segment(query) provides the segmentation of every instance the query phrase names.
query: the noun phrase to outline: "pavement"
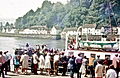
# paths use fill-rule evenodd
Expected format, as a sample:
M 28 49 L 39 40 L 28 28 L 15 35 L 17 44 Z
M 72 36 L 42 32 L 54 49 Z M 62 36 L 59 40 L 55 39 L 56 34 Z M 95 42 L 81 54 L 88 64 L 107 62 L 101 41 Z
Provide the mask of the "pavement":
M 8 72 L 8 75 L 4 76 L 7 78 L 70 78 L 69 75 L 69 74 L 66 76 L 61 76 L 61 74 L 59 74 L 59 76 L 52 75 L 50 76 L 44 75 L 46 74 L 40 75 L 41 74 L 37 75 L 29 74 L 25 75 L 21 74 L 17 74 L 12 72 Z M 89 76 L 87 77 L 81 76 L 81 78 L 92 78 Z M 74 78 L 77 78 L 77 74 L 76 75 L 75 73 Z

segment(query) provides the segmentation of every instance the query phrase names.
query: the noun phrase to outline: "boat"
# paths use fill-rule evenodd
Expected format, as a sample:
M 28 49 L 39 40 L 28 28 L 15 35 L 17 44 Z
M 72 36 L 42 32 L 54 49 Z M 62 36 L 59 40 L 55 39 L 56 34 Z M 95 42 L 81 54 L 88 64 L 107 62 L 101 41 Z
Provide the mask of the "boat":
M 75 55 L 76 56 L 80 53 L 83 55 L 87 56 L 88 58 L 92 55 L 94 55 L 95 58 L 98 54 L 99 55 L 102 56 L 99 58 L 104 59 L 106 58 L 104 57 L 110 57 L 108 58 L 112 60 L 115 55 L 118 54 L 120 55 L 120 38 L 116 37 L 115 36 L 114 40 L 111 40 L 107 41 L 107 35 L 109 34 L 105 34 L 101 35 L 101 39 L 99 41 L 93 40 L 89 40 L 88 37 L 87 33 L 86 35 L 86 40 L 82 40 L 82 31 L 80 33 L 80 30 L 82 30 L 82 27 L 81 25 L 77 30 L 77 32 L 75 33 L 67 33 L 66 36 L 66 41 L 65 48 L 66 54 L 67 56 L 71 55 Z M 69 39 L 72 39 L 68 37 L 72 36 L 73 39 L 71 40 Z M 110 28 L 111 31 L 112 29 L 112 25 L 110 25 L 111 30 Z M 111 32 L 110 35 L 113 35 Z M 111 24 L 110 22 L 109 24 Z M 110 16 L 109 17 L 110 19 Z M 84 26 L 84 23 L 83 24 Z

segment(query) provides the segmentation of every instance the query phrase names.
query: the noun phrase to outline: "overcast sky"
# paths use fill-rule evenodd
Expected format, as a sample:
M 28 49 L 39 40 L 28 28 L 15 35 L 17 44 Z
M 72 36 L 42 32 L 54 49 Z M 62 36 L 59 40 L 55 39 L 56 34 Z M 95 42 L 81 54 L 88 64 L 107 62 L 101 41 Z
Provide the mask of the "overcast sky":
M 31 9 L 35 10 L 34 11 L 39 7 L 41 7 L 41 3 L 42 4 L 44 0 L 0 0 L 0 18 L 10 18 L 8 19 L 13 18 L 15 19 L 22 16 Z M 50 0 L 48 1 L 54 2 L 54 3 L 59 1 L 60 2 L 64 3 L 64 4 L 68 1 L 66 0 Z

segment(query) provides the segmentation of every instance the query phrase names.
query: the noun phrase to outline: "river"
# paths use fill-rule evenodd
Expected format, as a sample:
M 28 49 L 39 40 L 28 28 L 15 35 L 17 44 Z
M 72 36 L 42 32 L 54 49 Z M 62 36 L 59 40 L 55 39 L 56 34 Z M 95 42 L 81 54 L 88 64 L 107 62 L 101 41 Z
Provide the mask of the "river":
M 32 47 L 36 47 L 34 46 L 39 44 L 40 45 L 44 44 L 47 45 L 48 48 L 53 48 L 64 49 L 65 45 L 65 41 L 63 40 L 59 40 L 45 39 L 40 39 L 28 38 L 24 38 L 10 37 L 0 37 L 0 50 L 3 51 L 8 51 L 13 54 L 16 48 L 24 47 L 26 44 L 26 43 L 30 43 L 28 44 Z

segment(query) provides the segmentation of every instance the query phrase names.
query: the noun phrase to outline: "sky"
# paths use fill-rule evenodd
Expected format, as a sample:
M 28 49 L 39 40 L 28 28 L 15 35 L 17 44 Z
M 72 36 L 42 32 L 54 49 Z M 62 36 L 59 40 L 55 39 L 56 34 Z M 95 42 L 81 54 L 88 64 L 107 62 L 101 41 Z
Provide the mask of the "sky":
M 40 8 L 44 0 L 0 0 L 0 19 L 17 19 L 17 18 L 22 16 L 28 12 L 29 10 L 33 9 L 35 11 L 39 6 Z M 67 2 L 67 0 L 48 0 L 51 1 L 53 3 L 54 1 L 54 3 L 58 2 L 62 2 L 64 4 L 68 3 Z

